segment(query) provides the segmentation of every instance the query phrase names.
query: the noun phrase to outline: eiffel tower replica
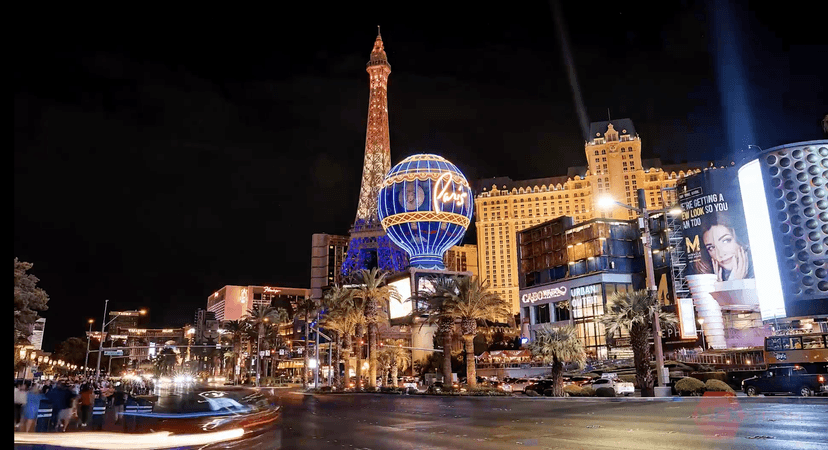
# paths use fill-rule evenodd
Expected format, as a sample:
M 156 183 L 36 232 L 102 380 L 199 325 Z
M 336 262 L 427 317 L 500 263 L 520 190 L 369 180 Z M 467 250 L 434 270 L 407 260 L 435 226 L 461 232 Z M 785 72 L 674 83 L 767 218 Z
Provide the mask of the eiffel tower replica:
M 394 273 L 406 270 L 409 264 L 407 254 L 387 237 L 378 218 L 378 196 L 384 177 L 391 168 L 387 94 L 387 83 L 391 71 L 378 27 L 378 34 L 366 69 L 369 75 L 370 91 L 365 151 L 358 207 L 354 223 L 349 232 L 350 236 L 347 254 L 342 267 L 343 280 L 353 281 L 354 275 L 362 269 L 378 268 Z

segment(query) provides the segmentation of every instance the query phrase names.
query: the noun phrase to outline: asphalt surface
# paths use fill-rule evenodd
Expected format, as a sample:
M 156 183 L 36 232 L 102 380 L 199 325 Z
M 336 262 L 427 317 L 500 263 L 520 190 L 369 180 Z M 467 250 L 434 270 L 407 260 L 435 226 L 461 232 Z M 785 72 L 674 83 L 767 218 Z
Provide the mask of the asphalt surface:
M 297 393 L 283 393 L 281 403 L 283 408 L 281 442 L 285 449 L 472 449 L 476 450 L 517 448 L 613 450 L 628 449 L 822 449 L 828 447 L 828 399 L 782 399 L 751 398 L 729 399 L 718 397 L 676 398 L 670 401 L 642 399 L 559 399 L 519 397 L 509 398 L 394 396 L 377 394 L 331 395 L 310 396 Z
M 223 428 L 246 428 L 243 437 L 209 445 L 181 445 L 174 448 L 225 449 L 336 449 L 344 450 L 461 449 L 613 449 L 821 449 L 828 448 L 828 398 L 739 398 L 705 397 L 663 399 L 629 398 L 531 398 L 520 395 L 513 397 L 464 397 L 406 396 L 382 394 L 343 394 L 309 395 L 294 389 L 261 389 L 271 408 L 278 409 L 278 420 L 268 420 L 240 415 Z M 125 432 L 139 434 L 150 431 L 168 430 L 178 435 L 205 432 L 209 419 L 137 421 Z M 181 396 L 159 401 L 158 410 L 170 412 L 192 408 L 191 397 Z M 51 445 L 14 445 L 20 449 L 54 449 L 62 446 Z M 92 448 L 75 441 L 71 448 Z M 245 391 L 231 393 L 241 400 Z

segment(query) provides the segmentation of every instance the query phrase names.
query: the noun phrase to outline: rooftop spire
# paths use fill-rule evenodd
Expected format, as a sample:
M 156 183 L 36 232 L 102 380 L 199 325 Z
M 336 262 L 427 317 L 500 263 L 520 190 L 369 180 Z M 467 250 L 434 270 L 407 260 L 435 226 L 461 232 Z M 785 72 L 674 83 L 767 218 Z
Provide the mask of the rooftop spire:
M 390 64 L 388 62 L 380 32 L 380 27 L 378 24 L 378 34 L 376 39 L 374 45 L 373 49 L 371 53 L 370 60 L 366 66 L 371 66 L 384 65 L 390 68 Z

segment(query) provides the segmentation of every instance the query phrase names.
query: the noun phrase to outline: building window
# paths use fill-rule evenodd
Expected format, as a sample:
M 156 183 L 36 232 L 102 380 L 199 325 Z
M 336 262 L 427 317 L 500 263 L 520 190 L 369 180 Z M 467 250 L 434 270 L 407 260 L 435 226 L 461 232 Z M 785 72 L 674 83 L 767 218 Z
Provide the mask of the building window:
M 551 321 L 549 304 L 538 305 L 534 306 L 535 310 L 535 324 L 545 323 L 549 323 Z

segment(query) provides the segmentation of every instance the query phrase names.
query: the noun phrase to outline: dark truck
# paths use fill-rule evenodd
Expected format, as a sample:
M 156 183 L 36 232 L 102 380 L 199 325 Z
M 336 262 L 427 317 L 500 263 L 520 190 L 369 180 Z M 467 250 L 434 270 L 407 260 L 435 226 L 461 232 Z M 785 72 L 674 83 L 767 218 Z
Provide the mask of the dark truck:
M 822 395 L 828 394 L 828 385 L 826 385 L 826 375 L 820 374 L 810 374 L 803 368 L 799 366 L 770 367 L 763 375 L 745 379 L 742 383 L 742 390 L 749 396 L 760 394 L 793 394 L 801 396 Z

